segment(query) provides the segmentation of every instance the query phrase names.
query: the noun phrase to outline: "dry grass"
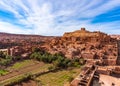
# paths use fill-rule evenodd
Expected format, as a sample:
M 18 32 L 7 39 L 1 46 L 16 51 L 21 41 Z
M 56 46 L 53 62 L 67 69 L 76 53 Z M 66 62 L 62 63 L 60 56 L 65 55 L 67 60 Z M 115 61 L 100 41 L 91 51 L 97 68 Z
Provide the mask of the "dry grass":
M 74 68 L 71 70 L 63 70 L 55 72 L 51 72 L 47 74 L 43 75 L 40 76 L 36 78 L 36 80 L 41 82 L 42 86 L 64 86 L 64 84 L 66 84 L 69 80 L 69 78 L 74 77 L 76 77 L 80 72 L 80 68 Z
M 16 69 L 14 70 L 19 69 L 24 68 L 24 67 L 35 64 L 36 62 L 32 60 L 23 60 L 25 61 L 17 62 L 12 66 L 7 69 Z

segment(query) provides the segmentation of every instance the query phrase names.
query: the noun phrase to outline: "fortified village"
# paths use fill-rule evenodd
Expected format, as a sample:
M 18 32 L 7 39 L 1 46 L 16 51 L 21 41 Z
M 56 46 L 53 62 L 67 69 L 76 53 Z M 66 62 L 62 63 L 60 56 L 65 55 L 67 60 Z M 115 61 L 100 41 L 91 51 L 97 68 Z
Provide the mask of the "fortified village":
M 36 40 L 38 39 L 32 39 L 41 43 L 36 44 L 29 42 L 24 41 L 20 42 L 25 44 L 22 44 L 22 47 L 17 45 L 17 46 L 10 47 L 6 49 L 1 49 L 0 51 L 2 51 L 8 54 L 9 55 L 14 56 L 18 55 L 22 57 L 20 58 L 28 58 L 32 51 L 33 46 L 34 47 L 37 47 L 48 52 L 52 54 L 59 53 L 63 54 L 65 57 L 71 59 L 71 60 L 75 58 L 81 58 L 85 60 L 86 62 L 86 63 L 80 72 L 80 74 L 71 82 L 71 86 L 90 86 L 91 83 L 94 83 L 94 79 L 99 80 L 99 84 L 101 84 L 101 86 L 120 86 L 120 38 L 115 35 L 113 35 L 111 36 L 99 31 L 92 32 L 88 31 L 84 28 L 80 28 L 82 29 L 72 32 L 67 32 L 61 37 L 43 37 L 39 40 L 43 40 L 41 41 Z M 112 82 L 109 82 L 110 81 Z
M 91 83 L 95 83 L 93 81 L 93 79 L 99 79 L 99 84 L 100 82 L 101 86 L 119 86 L 120 84 L 120 55 L 120 45 L 119 38 L 114 37 L 116 36 L 111 36 L 99 31 L 92 32 L 88 31 L 84 28 L 81 28 L 81 30 L 79 30 L 72 32 L 65 33 L 62 37 L 58 37 L 54 39 L 49 43 L 43 46 L 44 49 L 53 54 L 58 52 L 63 54 L 66 57 L 71 59 L 76 58 L 82 58 L 86 60 L 86 64 L 83 69 L 81 73 L 71 82 L 71 86 L 90 86 Z M 108 81 L 111 80 L 111 82 Z

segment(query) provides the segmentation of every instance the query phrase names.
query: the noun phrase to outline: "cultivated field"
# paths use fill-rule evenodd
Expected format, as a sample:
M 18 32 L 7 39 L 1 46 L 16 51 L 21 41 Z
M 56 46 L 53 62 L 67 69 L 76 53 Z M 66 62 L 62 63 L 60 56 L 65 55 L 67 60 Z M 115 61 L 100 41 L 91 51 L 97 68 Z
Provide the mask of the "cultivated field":
M 37 81 L 43 85 L 41 86 L 64 86 L 64 84 L 69 84 L 70 81 L 72 81 L 70 80 L 74 78 L 80 73 L 81 69 L 82 68 L 74 68 L 70 70 L 66 69 L 68 70 L 59 70 L 55 72 L 51 72 L 40 76 L 36 78 L 36 82 Z
M 8 68 L 8 69 L 10 72 L 9 73 L 5 75 L 0 77 L 0 85 L 4 85 L 5 84 L 10 83 L 10 82 L 15 80 L 22 76 L 26 76 L 24 75 L 29 73 L 32 74 L 33 74 L 45 71 L 47 71 L 49 66 L 51 66 L 51 64 L 44 64 L 43 62 L 39 62 L 31 60 L 25 60 L 27 61 L 19 62 L 15 64 L 11 67 Z

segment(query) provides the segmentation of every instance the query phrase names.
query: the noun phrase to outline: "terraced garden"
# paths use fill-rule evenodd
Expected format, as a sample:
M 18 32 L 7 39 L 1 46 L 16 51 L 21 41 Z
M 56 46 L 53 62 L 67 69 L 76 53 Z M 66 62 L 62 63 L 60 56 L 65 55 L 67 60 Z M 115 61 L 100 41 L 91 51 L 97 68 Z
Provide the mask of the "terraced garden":
M 68 84 L 68 86 L 69 86 L 69 82 L 79 74 L 81 70 L 81 68 L 74 68 L 70 70 L 69 69 L 65 70 L 60 70 L 55 72 L 51 72 L 40 76 L 36 78 L 36 81 L 41 84 L 43 85 L 41 86 L 64 86 L 64 84 Z
M 0 85 L 4 85 L 11 82 L 12 81 L 17 80 L 15 79 L 19 79 L 19 77 L 24 76 L 26 76 L 24 75 L 29 73 L 34 74 L 40 72 L 47 71 L 49 66 L 51 66 L 51 64 L 44 64 L 43 62 L 39 62 L 31 60 L 25 60 L 27 61 L 19 62 L 17 63 L 13 65 L 13 66 L 8 68 L 9 72 L 9 73 L 5 75 L 0 77 Z

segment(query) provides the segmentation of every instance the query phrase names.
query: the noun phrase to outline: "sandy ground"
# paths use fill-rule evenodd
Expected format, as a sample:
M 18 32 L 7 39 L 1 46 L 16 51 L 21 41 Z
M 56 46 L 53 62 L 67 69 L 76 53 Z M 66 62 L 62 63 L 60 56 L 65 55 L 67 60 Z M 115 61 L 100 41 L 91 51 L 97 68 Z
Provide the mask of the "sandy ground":
M 101 86 L 120 86 L 120 78 L 118 78 L 106 75 L 100 74 L 100 83 L 102 83 Z

